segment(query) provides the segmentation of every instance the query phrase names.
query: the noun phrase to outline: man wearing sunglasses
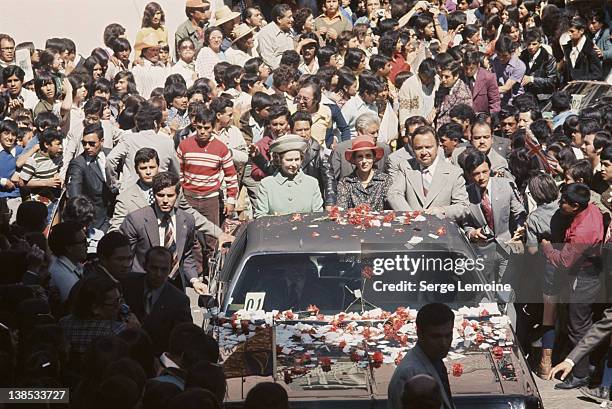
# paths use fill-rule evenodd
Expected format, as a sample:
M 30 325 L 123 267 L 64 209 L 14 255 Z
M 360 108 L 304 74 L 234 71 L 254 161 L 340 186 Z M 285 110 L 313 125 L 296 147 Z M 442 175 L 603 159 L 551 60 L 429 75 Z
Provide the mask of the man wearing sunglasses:
M 66 181 L 68 198 L 80 195 L 88 197 L 94 206 L 95 212 L 95 218 L 92 227 L 106 232 L 109 226 L 109 219 L 112 215 L 117 190 L 111 184 L 112 179 L 106 168 L 106 158 L 111 149 L 103 148 L 104 132 L 100 123 L 93 123 L 85 126 L 82 139 L 83 152 L 72 160 L 68 167 Z

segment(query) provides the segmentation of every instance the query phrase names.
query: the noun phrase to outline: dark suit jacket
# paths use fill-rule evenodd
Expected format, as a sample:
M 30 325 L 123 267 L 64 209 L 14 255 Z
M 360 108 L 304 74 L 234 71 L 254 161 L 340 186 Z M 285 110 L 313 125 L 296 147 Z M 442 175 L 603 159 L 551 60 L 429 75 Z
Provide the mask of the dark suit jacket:
M 594 49 L 594 46 L 591 40 L 587 38 L 585 43 L 577 58 L 575 67 L 572 67 L 571 62 L 570 55 L 572 48 L 572 43 L 570 42 L 562 46 L 565 60 L 564 80 L 566 82 L 578 80 L 603 80 L 602 64 Z
M 477 73 L 476 78 L 472 91 L 473 108 L 475 112 L 498 112 L 501 110 L 499 89 L 495 74 L 488 71 L 482 68 L 479 68 Z
M 160 245 L 159 226 L 158 220 L 153 206 L 148 206 L 128 214 L 120 227 L 120 231 L 128 237 L 134 256 L 134 260 L 132 266 L 132 271 L 137 272 L 144 273 L 144 262 L 146 252 L 151 248 Z M 175 228 L 176 240 L 176 253 L 181 265 L 180 270 L 183 280 L 183 284 L 187 285 L 191 279 L 198 277 L 198 271 L 195 259 L 192 250 L 195 238 L 195 218 L 181 209 L 176 209 L 176 224 Z
M 88 166 L 88 158 L 83 152 L 82 154 L 72 159 L 68 167 L 66 176 L 67 194 L 69 198 L 79 195 L 83 195 L 89 198 L 94 206 L 95 212 L 95 217 L 93 227 L 101 230 L 106 231 L 108 227 L 108 220 L 112 216 L 114 203 L 116 195 L 115 189 L 111 187 L 112 176 L 106 170 L 106 181 L 105 181 L 101 170 L 96 162 L 91 162 Z M 111 149 L 103 148 L 104 155 L 108 155 Z
M 534 77 L 534 81 L 526 86 L 525 87 L 525 91 L 535 95 L 544 94 L 552 94 L 555 90 L 558 84 L 558 75 L 556 67 L 556 59 L 551 55 L 542 47 L 540 47 L 539 54 L 531 68 L 529 65 L 531 57 L 527 49 L 523 50 L 520 57 L 526 67 L 525 75 Z
M 123 289 L 123 294 L 125 302 L 130 306 L 130 310 L 134 313 L 141 323 L 144 330 L 148 333 L 152 340 L 155 354 L 158 355 L 167 350 L 169 337 L 172 330 L 176 325 L 185 322 L 193 322 L 191 314 L 189 298 L 172 284 L 166 282 L 149 314 L 145 313 L 145 281 L 146 275 L 142 274 L 130 274 L 121 281 Z

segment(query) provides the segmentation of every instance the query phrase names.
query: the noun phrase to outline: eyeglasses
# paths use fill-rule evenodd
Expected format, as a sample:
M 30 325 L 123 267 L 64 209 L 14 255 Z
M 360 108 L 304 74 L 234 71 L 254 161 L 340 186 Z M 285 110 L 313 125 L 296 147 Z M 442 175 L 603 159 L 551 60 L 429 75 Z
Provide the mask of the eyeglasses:
M 310 102 L 312 99 L 306 97 L 300 96 L 299 95 L 294 98 L 295 102 L 302 102 L 302 101 L 306 103 Z
M 89 146 L 91 147 L 95 147 L 97 143 L 98 142 L 92 141 L 88 141 L 82 140 L 81 143 L 83 147 Z
M 11 46 L 13 47 L 1 47 L 0 50 L 5 51 L 10 51 L 15 50 L 15 46 Z
M 186 45 L 188 46 L 183 46 L 179 49 L 184 50 L 194 50 L 195 48 L 196 47 L 192 46 Z

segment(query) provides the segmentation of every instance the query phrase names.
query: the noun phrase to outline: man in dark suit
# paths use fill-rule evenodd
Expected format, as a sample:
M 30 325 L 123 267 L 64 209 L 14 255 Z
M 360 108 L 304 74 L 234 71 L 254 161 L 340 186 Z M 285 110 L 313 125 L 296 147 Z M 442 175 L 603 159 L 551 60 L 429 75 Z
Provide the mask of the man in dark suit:
M 526 66 L 526 72 L 522 82 L 526 92 L 530 93 L 537 97 L 540 102 L 548 101 L 549 97 L 556 89 L 558 82 L 558 76 L 556 68 L 556 59 L 547 50 L 542 47 L 542 42 L 541 33 L 539 28 L 534 28 L 527 31 L 525 35 L 525 40 L 527 44 L 526 49 L 522 51 L 520 58 Z M 541 101 L 539 96 L 543 95 Z
M 602 64 L 597 54 L 593 43 L 585 34 L 587 27 L 585 19 L 581 17 L 577 16 L 571 20 L 568 32 L 570 37 L 570 41 L 562 46 L 564 57 L 564 81 L 567 82 L 578 80 L 603 80 Z
M 169 281 L 178 287 L 183 289 L 190 284 L 200 294 L 206 294 L 209 288 L 198 277 L 198 268 L 192 251 L 195 238 L 195 218 L 183 210 L 175 207 L 180 189 L 179 177 L 172 172 L 163 172 L 156 175 L 153 179 L 153 193 L 155 197 L 155 202 L 153 206 L 146 206 L 127 215 L 120 228 L 121 232 L 127 236 L 135 256 L 132 267 L 133 272 L 144 272 L 145 253 L 152 247 L 162 245 L 170 250 L 173 254 L 173 266 L 169 276 Z
M 512 238 L 511 226 L 519 226 L 523 224 L 526 216 L 525 209 L 508 179 L 490 176 L 491 172 L 491 163 L 489 159 L 482 151 L 472 150 L 466 154 L 463 164 L 464 172 L 472 182 L 467 186 L 467 190 L 470 202 L 466 216 L 461 223 L 470 241 L 478 244 L 480 253 L 487 255 L 484 273 L 489 282 L 497 281 L 511 282 L 511 277 L 504 276 L 509 263 L 509 256 L 512 252 L 508 243 Z
M 82 139 L 83 153 L 71 160 L 67 172 L 66 181 L 68 198 L 83 195 L 89 198 L 94 206 L 95 212 L 95 218 L 92 227 L 104 231 L 108 230 L 109 218 L 112 214 L 116 191 L 111 185 L 111 178 L 106 169 L 106 156 L 111 150 L 103 148 L 104 132 L 99 122 L 85 127 Z
M 454 409 L 447 370 L 442 360 L 446 357 L 450 349 L 453 337 L 454 313 L 448 306 L 438 303 L 424 305 L 419 311 L 416 318 L 417 334 L 418 338 L 416 346 L 408 351 L 396 369 L 389 383 L 388 392 L 388 409 L 402 409 L 402 398 L 405 384 L 416 375 L 428 375 L 435 379 L 439 387 L 442 402 L 441 409 Z
M 121 280 L 125 302 L 141 323 L 143 328 L 151 337 L 155 354 L 159 355 L 167 350 L 170 333 L 177 324 L 184 322 L 192 322 L 189 299 L 183 292 L 167 282 L 168 276 L 172 270 L 173 254 L 165 247 L 157 246 L 149 249 L 145 255 L 144 268 L 147 274 L 131 274 Z
M 463 60 L 465 76 L 464 81 L 470 89 L 472 96 L 473 108 L 476 113 L 482 112 L 493 113 L 499 112 L 501 108 L 500 103 L 500 95 L 495 74 L 491 73 L 480 66 L 480 53 L 477 51 L 469 51 L 465 53 Z

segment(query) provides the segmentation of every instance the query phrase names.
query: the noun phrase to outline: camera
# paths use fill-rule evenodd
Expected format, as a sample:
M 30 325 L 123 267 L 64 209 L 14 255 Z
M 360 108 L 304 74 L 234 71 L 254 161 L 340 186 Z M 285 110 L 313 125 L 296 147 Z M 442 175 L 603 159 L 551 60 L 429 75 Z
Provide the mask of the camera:
M 375 11 L 377 18 L 384 18 L 385 16 L 385 10 L 383 9 L 379 9 Z
M 494 240 L 495 239 L 495 235 L 494 232 L 490 229 L 488 225 L 486 225 L 481 228 L 481 233 L 486 236 L 486 240 L 489 242 Z

